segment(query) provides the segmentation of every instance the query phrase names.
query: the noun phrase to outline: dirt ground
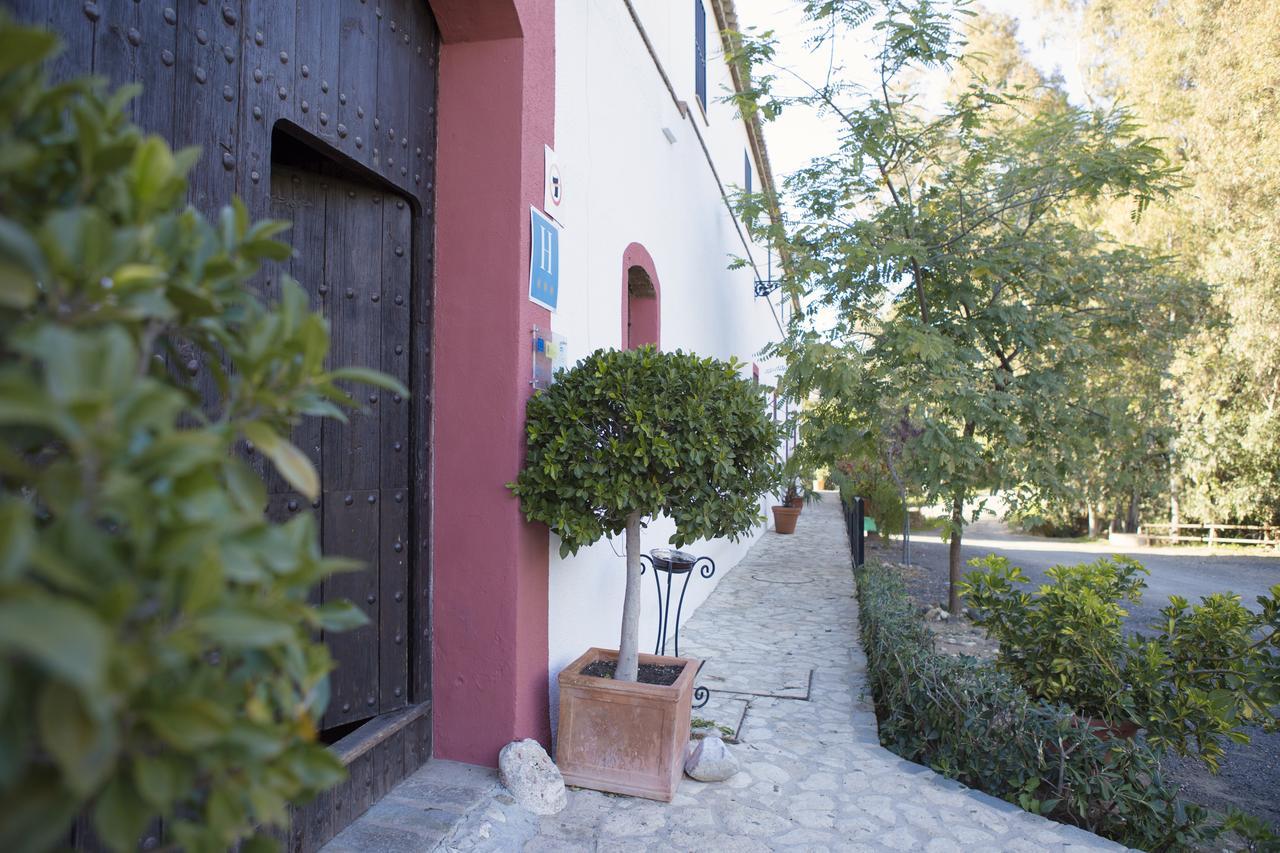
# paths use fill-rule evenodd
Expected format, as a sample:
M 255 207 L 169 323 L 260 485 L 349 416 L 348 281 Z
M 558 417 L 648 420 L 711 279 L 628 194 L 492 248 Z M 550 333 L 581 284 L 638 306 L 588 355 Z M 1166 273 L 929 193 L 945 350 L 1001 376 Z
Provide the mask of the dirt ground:
M 870 545 L 867 554 L 894 568 L 906 581 L 908 594 L 926 626 L 934 633 L 938 652 L 952 656 L 969 656 L 984 660 L 994 660 L 998 652 L 998 643 L 987 636 L 985 632 L 962 616 L 948 614 L 946 619 L 938 618 L 946 604 L 947 594 L 945 578 L 939 586 L 938 579 L 927 569 L 917 565 L 908 566 L 895 561 L 901 556 L 891 547 Z

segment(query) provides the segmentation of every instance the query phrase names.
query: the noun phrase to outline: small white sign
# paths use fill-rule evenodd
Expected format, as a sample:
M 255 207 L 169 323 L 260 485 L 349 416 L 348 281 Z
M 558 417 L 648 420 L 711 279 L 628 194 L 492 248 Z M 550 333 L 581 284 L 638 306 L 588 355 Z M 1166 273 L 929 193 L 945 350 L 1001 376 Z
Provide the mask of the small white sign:
M 544 213 L 562 223 L 561 214 L 564 188 L 562 176 L 557 156 L 550 147 L 544 145 Z

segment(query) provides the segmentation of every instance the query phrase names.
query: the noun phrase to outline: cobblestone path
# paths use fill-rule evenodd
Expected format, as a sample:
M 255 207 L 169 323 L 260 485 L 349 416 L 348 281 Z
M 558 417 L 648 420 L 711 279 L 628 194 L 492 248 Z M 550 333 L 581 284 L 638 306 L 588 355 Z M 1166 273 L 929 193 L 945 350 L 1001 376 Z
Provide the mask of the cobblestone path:
M 874 714 L 864 693 L 864 659 L 857 642 L 857 612 L 843 526 L 836 502 L 831 497 L 805 509 L 794 536 L 764 535 L 681 631 L 682 652 L 708 661 L 703 675 L 741 670 L 756 689 L 736 696 L 747 704 L 738 743 L 734 748 L 743 770 L 727 782 L 706 784 L 685 778 L 672 804 L 570 789 L 567 808 L 557 816 L 537 818 L 516 807 L 485 771 L 435 761 L 404 785 L 419 784 L 418 812 L 437 812 L 430 804 L 432 773 L 456 801 L 459 783 L 447 780 L 469 773 L 475 781 L 447 832 L 420 833 L 420 846 L 384 843 L 376 848 L 360 842 L 360 822 L 333 841 L 327 853 L 353 853 L 357 850 L 648 851 L 750 851 L 969 850 L 1040 851 L 1122 849 L 1097 836 L 1041 818 L 941 777 L 926 768 L 902 760 L 879 745 Z M 770 696 L 770 691 L 793 696 L 809 671 L 807 699 Z M 376 822 L 386 831 L 411 829 L 389 815 Z M 414 802 L 393 791 L 391 809 L 411 808 Z

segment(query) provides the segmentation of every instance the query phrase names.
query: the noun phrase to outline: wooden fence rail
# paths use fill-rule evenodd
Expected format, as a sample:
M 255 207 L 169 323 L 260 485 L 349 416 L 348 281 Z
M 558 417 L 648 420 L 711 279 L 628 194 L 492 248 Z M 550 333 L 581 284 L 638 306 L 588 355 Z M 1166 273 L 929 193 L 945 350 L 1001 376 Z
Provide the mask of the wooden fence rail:
M 1269 546 L 1280 548 L 1280 527 L 1269 525 L 1184 524 L 1144 524 L 1139 526 L 1139 535 L 1153 541 L 1206 543 L 1212 547 L 1218 544 L 1240 544 Z M 1184 535 L 1182 531 L 1205 531 L 1202 533 L 1188 534 Z M 1222 535 L 1225 533 L 1234 534 L 1239 531 L 1245 535 Z

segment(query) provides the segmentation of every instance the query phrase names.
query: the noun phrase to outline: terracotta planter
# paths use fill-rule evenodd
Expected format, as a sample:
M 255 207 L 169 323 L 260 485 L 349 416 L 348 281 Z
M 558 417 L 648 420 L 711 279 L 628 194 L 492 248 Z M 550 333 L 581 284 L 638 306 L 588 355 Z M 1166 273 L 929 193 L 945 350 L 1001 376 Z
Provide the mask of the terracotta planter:
M 795 497 L 785 501 L 785 506 L 790 508 L 802 510 L 804 505 L 804 497 Z
M 795 530 L 796 524 L 800 513 L 799 509 L 783 506 L 772 506 L 772 512 L 774 517 L 775 531 L 779 534 L 793 534 Z
M 567 784 L 598 790 L 671 802 L 682 776 L 685 750 L 690 736 L 691 707 L 694 679 L 702 662 L 693 659 L 639 654 L 640 663 L 665 666 L 683 665 L 683 670 L 673 684 L 667 686 L 600 678 L 582 674 L 581 670 L 597 660 L 617 660 L 617 651 L 592 648 L 558 674 L 560 690 L 559 725 L 555 749 L 556 762 Z
M 1135 737 L 1139 729 L 1138 725 L 1130 721 L 1123 721 L 1114 723 L 1098 718 L 1076 716 L 1074 721 L 1087 728 L 1101 740 L 1106 741 L 1121 739 L 1130 740 Z

